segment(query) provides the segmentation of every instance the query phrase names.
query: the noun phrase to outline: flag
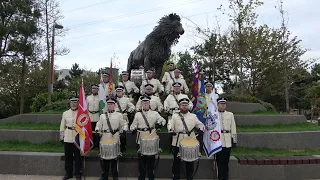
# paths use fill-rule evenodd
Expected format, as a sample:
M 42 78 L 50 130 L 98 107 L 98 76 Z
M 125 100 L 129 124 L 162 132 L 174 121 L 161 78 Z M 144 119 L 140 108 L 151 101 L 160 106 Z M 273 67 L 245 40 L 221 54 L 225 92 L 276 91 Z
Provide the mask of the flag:
M 114 87 L 113 86 L 113 82 L 112 67 L 112 60 L 111 58 L 109 73 L 109 83 L 108 90 L 109 96 L 113 97 L 114 95 L 113 93 L 112 95 L 112 91 Z
M 204 81 L 204 77 L 199 83 L 199 79 L 198 76 L 199 76 L 197 63 L 195 63 L 194 68 L 194 74 L 192 92 L 192 96 L 193 96 L 192 100 L 193 104 L 193 108 L 192 112 L 197 116 L 200 121 L 204 124 L 206 123 L 207 106 L 206 101 L 205 94 Z
M 210 102 L 207 102 L 208 106 L 208 110 L 206 114 L 206 118 L 205 129 L 203 137 L 204 148 L 208 158 L 209 157 L 222 150 L 221 132 L 220 119 L 220 115 L 218 111 L 217 104 L 217 97 L 215 91 L 215 89 L 213 89 L 211 95 Z
M 105 94 L 106 96 L 105 88 L 102 76 L 103 72 L 102 74 L 102 68 L 101 70 L 100 77 L 100 81 L 98 94 L 99 100 L 99 113 L 100 115 L 103 114 L 103 110 L 105 107 L 106 102 L 105 101 Z
M 195 108 L 197 103 L 197 99 L 199 91 L 198 80 L 198 68 L 197 63 L 196 61 L 193 68 L 194 68 L 193 80 L 192 87 L 192 97 L 191 101 L 193 102 L 193 111 Z
M 82 81 L 80 88 L 80 92 L 78 110 L 76 121 L 76 125 L 75 129 L 76 133 L 75 138 L 75 142 L 74 142 L 76 146 L 80 151 L 81 155 L 85 155 L 91 150 L 93 146 L 93 142 L 92 129 L 90 117 L 88 113 L 87 105 L 83 86 L 83 82 Z

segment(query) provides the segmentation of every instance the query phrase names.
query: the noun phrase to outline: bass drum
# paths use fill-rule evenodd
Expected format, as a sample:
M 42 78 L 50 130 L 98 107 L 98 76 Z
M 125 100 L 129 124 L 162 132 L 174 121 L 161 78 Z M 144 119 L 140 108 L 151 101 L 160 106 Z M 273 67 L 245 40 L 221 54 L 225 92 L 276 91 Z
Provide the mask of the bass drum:
M 146 79 L 145 76 L 145 74 L 144 69 L 133 69 L 131 70 L 130 79 L 133 83 L 134 82 L 137 87 L 140 87 L 142 83 L 142 81 Z

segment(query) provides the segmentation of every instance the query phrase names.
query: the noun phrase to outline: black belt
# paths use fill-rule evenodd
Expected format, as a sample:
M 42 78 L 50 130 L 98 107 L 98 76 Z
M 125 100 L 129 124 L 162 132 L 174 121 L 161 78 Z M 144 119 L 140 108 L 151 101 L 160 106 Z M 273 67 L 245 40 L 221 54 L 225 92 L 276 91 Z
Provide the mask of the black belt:
M 75 130 L 75 127 L 67 127 L 67 129 L 74 130 Z
M 99 112 L 99 111 L 88 111 L 92 114 L 100 113 Z
M 170 110 L 179 110 L 179 108 L 170 108 Z
M 230 133 L 230 131 L 228 130 L 221 130 L 221 133 Z
M 114 134 L 118 132 L 120 130 L 118 129 L 115 130 L 114 129 L 112 133 L 110 130 L 103 130 L 100 132 L 105 133 L 109 133 Z
M 136 128 L 140 131 L 149 131 L 149 129 L 147 128 Z M 152 131 L 154 128 L 151 128 Z

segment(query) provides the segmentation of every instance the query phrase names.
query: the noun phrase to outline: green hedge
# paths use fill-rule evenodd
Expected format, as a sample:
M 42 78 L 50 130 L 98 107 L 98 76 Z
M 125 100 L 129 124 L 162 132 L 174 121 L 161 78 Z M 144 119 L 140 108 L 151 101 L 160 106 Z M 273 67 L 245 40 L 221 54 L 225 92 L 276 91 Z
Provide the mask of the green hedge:
M 39 112 L 42 107 L 46 106 L 47 103 L 48 93 L 39 93 L 41 94 L 37 94 L 36 97 L 33 98 L 33 101 L 31 107 L 30 107 L 32 112 Z M 52 102 L 60 101 L 65 100 L 67 100 L 69 97 L 69 93 L 63 92 L 53 92 L 52 96 Z
M 275 108 L 271 103 L 265 102 L 253 96 L 240 96 L 230 95 L 230 94 L 228 95 L 224 94 L 220 97 L 224 97 L 226 98 L 230 101 L 236 101 L 248 103 L 259 103 L 265 107 L 268 111 L 274 111 L 275 113 L 276 109 Z
M 65 111 L 70 108 L 69 101 L 65 99 L 66 100 L 64 100 L 53 102 L 49 105 L 50 104 L 47 104 L 40 109 L 40 112 L 55 111 Z

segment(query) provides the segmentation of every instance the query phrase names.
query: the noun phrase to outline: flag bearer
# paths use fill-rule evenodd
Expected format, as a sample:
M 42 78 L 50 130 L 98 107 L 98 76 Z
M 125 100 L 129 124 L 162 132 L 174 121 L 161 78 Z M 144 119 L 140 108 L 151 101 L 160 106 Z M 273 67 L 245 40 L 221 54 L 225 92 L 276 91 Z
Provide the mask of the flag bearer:
M 75 141 L 75 131 L 76 121 L 78 110 L 78 105 L 79 101 L 78 97 L 73 97 L 69 99 L 70 101 L 70 109 L 66 111 L 62 114 L 62 118 L 60 126 L 60 141 L 64 143 L 65 163 L 65 169 L 66 173 L 62 180 L 65 180 L 73 178 L 73 158 L 75 162 L 75 172 L 76 180 L 81 180 L 81 178 L 82 172 L 81 174 L 82 161 L 80 153 L 80 150 L 76 147 L 74 143 Z
M 236 124 L 235 122 L 233 113 L 225 110 L 226 108 L 226 104 L 227 100 L 224 98 L 218 98 L 217 100 L 218 108 L 220 115 L 221 136 L 222 144 L 222 150 L 216 154 L 216 158 L 218 169 L 218 179 L 221 180 L 228 180 L 229 174 L 229 162 L 231 151 L 232 146 L 236 147 L 235 146 L 237 142 Z

